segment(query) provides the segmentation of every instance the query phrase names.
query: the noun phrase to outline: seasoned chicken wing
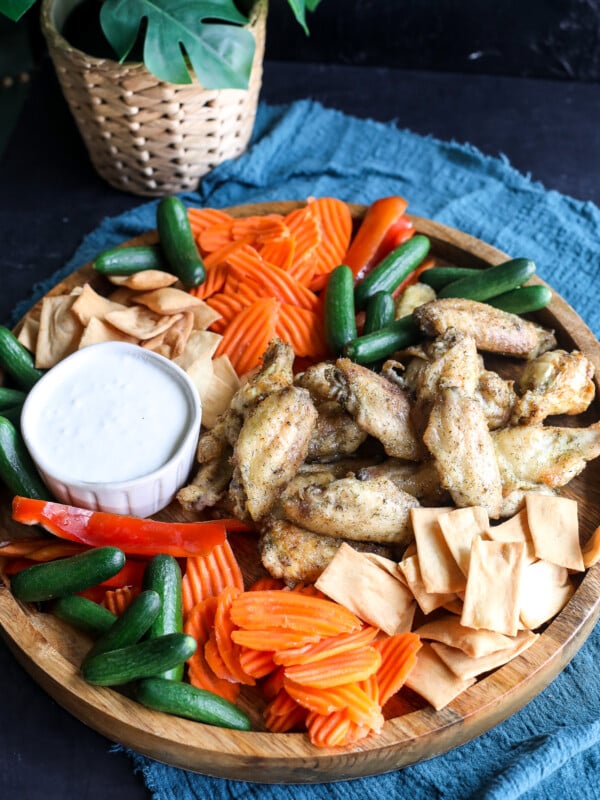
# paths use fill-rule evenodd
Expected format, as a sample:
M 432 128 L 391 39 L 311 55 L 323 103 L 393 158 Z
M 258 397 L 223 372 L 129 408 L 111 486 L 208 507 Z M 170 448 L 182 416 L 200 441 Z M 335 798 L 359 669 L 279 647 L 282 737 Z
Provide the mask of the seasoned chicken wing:
M 255 404 L 269 395 L 291 385 L 293 381 L 293 365 L 295 356 L 292 346 L 275 337 L 270 343 L 264 355 L 262 367 L 244 382 L 237 391 L 231 401 L 231 409 L 239 414 L 243 414 Z
M 233 457 L 234 470 L 232 492 L 237 495 L 238 504 L 242 505 L 253 520 L 257 521 L 267 513 L 281 491 L 295 474 L 306 457 L 317 415 L 317 411 L 307 391 L 290 385 L 281 391 L 269 395 L 250 410 L 246 417 L 234 448 Z M 241 501 L 239 486 L 246 501 Z
M 353 454 L 367 438 L 367 434 L 341 406 L 334 400 L 317 405 L 318 417 L 310 440 L 307 461 L 331 461 Z
M 421 305 L 414 310 L 413 316 L 418 326 L 425 335 L 434 337 L 444 333 L 451 328 L 455 328 L 474 337 L 478 349 L 514 357 L 531 359 L 556 346 L 556 340 L 553 333 L 517 315 L 497 309 L 484 303 L 462 298 L 443 298 Z
M 289 586 L 304 582 L 314 583 L 330 562 L 344 540 L 339 538 L 313 533 L 286 520 L 268 518 L 261 527 L 261 534 L 258 545 L 259 556 L 263 565 L 272 577 L 280 578 Z M 347 543 L 355 549 L 364 552 L 373 552 L 388 558 L 395 558 L 395 552 L 393 548 L 370 542 L 353 542 Z
M 441 390 L 432 408 L 424 436 L 424 440 L 435 461 L 442 486 L 447 489 L 458 507 L 483 506 L 491 518 L 498 518 L 502 502 L 502 483 L 494 445 L 481 404 L 475 399 L 466 395 L 453 387 Z
M 569 353 L 563 350 L 552 350 L 527 363 L 518 381 L 518 389 L 520 396 L 516 401 L 512 417 L 512 424 L 539 424 L 548 416 L 560 414 L 574 415 L 586 410 L 595 396 L 595 387 L 593 382 L 594 366 L 581 352 L 576 351 Z
M 355 477 L 340 478 L 324 486 L 312 485 L 293 495 L 286 495 L 282 503 L 284 514 L 291 521 L 314 532 L 355 541 L 372 541 L 399 544 L 406 542 L 412 535 L 409 516 L 410 508 L 419 506 L 417 499 L 399 488 L 388 477 L 381 476 L 362 480 Z
M 491 433 L 501 474 L 504 495 L 508 495 L 512 491 L 522 489 L 530 489 L 537 484 L 543 484 L 555 488 L 565 485 L 583 470 L 587 462 L 600 455 L 600 421 L 586 428 L 525 425 L 506 428 Z
M 416 498 L 421 504 L 431 506 L 448 504 L 449 496 L 446 490 L 442 488 L 437 468 L 433 460 L 428 460 L 421 463 L 407 462 L 391 458 L 377 464 L 361 468 L 357 473 L 357 477 L 362 480 L 379 476 L 384 476 L 394 482 L 396 486 Z
M 336 360 L 335 373 L 338 387 L 337 398 L 363 430 L 381 442 L 387 455 L 408 460 L 419 460 L 423 454 L 423 448 L 416 435 L 411 418 L 411 401 L 407 393 L 380 375 L 345 358 Z

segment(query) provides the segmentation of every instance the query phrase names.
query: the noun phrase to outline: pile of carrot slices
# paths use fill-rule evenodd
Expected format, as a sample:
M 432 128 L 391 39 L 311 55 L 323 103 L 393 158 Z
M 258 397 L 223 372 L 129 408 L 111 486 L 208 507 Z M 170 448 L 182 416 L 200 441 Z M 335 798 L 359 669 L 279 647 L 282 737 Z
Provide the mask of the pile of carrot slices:
M 184 631 L 198 641 L 197 651 L 188 661 L 188 680 L 197 687 L 212 691 L 235 703 L 242 686 L 256 686 L 265 701 L 264 718 L 267 729 L 273 732 L 306 731 L 313 745 L 324 747 L 348 746 L 381 729 L 384 723 L 383 706 L 402 686 L 415 663 L 421 640 L 414 632 L 388 636 L 360 620 L 346 608 L 330 600 L 312 586 L 303 584 L 290 590 L 273 578 L 261 579 L 245 592 L 241 571 L 229 543 L 225 541 L 207 556 L 187 558 L 183 580 Z
M 329 197 L 309 200 L 306 205 L 288 213 L 234 218 L 222 210 L 189 208 L 188 213 L 192 230 L 206 268 L 206 281 L 192 291 L 222 316 L 210 329 L 224 336 L 215 355 L 227 354 L 238 374 L 243 374 L 258 364 L 271 339 L 276 336 L 289 343 L 298 357 L 319 360 L 328 356 L 323 329 L 321 289 L 326 285 L 328 275 L 344 258 L 352 237 L 352 218 L 348 205 L 340 200 Z

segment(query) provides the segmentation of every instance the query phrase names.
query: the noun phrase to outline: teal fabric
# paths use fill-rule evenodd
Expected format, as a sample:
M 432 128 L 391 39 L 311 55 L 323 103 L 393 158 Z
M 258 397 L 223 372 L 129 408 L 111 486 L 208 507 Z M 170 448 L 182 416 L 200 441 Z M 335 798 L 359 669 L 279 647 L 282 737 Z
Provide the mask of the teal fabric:
M 353 202 L 366 203 L 387 194 L 401 194 L 409 200 L 409 210 L 470 233 L 515 257 L 524 256 L 535 260 L 539 273 L 576 309 L 598 338 L 600 325 L 597 309 L 600 299 L 600 210 L 594 205 L 552 192 L 513 169 L 504 157 L 487 157 L 471 146 L 423 137 L 389 124 L 351 118 L 308 100 L 283 107 L 260 107 L 252 144 L 244 157 L 223 164 L 204 179 L 197 194 L 181 196 L 189 202 L 219 207 L 241 203 L 331 195 Z M 570 664 L 536 699 L 506 722 L 465 745 L 435 759 L 381 776 L 327 784 L 288 786 L 215 779 L 176 769 L 130 753 L 135 768 L 141 771 L 155 800 L 226 800 L 230 798 L 265 798 L 272 800 L 341 799 L 409 797 L 413 800 L 483 798 L 488 800 L 600 798 L 600 630 L 595 630 Z M 84 242 L 60 274 L 67 274 L 103 249 L 155 226 L 155 201 L 103 222 Z M 29 300 L 14 312 L 17 320 L 29 304 Z M 38 296 L 47 285 L 36 287 Z M 247 776 L 259 782 L 260 774 Z

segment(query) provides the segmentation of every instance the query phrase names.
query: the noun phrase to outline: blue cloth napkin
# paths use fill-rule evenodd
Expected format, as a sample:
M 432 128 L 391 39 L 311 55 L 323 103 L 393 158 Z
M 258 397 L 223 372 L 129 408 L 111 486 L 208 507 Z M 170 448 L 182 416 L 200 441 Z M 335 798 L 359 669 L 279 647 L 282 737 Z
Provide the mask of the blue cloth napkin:
M 364 204 L 384 195 L 401 194 L 409 200 L 409 211 L 466 231 L 515 257 L 524 256 L 535 260 L 539 275 L 559 291 L 599 337 L 600 323 L 596 310 L 600 299 L 600 209 L 546 189 L 512 168 L 505 158 L 485 156 L 471 146 L 423 137 L 390 124 L 354 119 L 306 100 L 283 107 L 260 107 L 251 147 L 243 157 L 220 166 L 204 179 L 197 193 L 181 196 L 191 203 L 221 207 L 234 204 L 329 195 Z M 140 770 L 155 800 L 225 800 L 229 798 L 264 798 L 272 800 L 297 800 L 331 798 L 383 800 L 390 797 L 454 800 L 482 798 L 486 800 L 600 798 L 600 632 L 597 628 L 560 676 L 515 716 L 471 742 L 435 759 L 381 776 L 334 783 L 301 786 L 269 785 L 210 778 L 171 767 L 130 752 L 135 768 Z M 155 227 L 155 200 L 104 222 L 85 239 L 71 260 L 50 282 L 73 271 L 100 250 Z M 14 311 L 17 320 L 30 304 L 30 300 Z M 47 289 L 47 284 L 37 287 L 37 296 Z

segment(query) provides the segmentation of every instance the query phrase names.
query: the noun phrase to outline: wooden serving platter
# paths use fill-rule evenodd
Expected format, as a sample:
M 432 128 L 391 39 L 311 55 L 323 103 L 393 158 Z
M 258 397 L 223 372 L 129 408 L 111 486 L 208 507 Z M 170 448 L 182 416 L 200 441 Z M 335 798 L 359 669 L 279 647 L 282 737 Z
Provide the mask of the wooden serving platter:
M 588 637 L 600 614 L 600 564 L 587 572 L 569 603 L 526 652 L 472 686 L 439 713 L 412 697 L 412 711 L 397 716 L 399 707 L 392 704 L 382 734 L 370 737 L 351 748 L 326 749 L 313 747 L 304 734 L 273 734 L 266 732 L 261 718 L 262 706 L 250 689 L 240 700 L 256 728 L 251 732 L 237 732 L 203 725 L 148 710 L 119 691 L 87 685 L 80 676 L 79 665 L 91 641 L 51 615 L 15 601 L 8 587 L 0 583 L 0 634 L 21 664 L 48 694 L 80 720 L 113 741 L 171 765 L 214 776 L 267 783 L 313 783 L 385 773 L 443 753 L 466 742 L 493 727 L 524 706 L 556 677 Z M 560 425 L 587 425 L 600 418 L 600 344 L 571 307 L 556 294 L 549 307 L 535 316 L 539 323 L 555 330 L 561 348 L 582 350 L 595 366 L 597 397 L 586 414 L 558 420 Z M 417 230 L 431 238 L 433 252 L 448 262 L 463 266 L 484 267 L 505 261 L 509 256 L 470 236 L 430 220 L 412 217 Z M 600 522 L 600 459 L 595 460 L 562 493 L 578 500 L 582 543 L 586 541 Z M 231 541 L 249 582 L 261 574 L 253 536 L 234 535 Z M 104 279 L 86 265 L 55 287 L 49 294 L 61 294 L 89 280 L 100 291 Z M 0 535 L 3 540 L 27 534 L 10 519 L 10 497 L 0 495 Z M 237 216 L 261 213 L 287 213 L 301 203 L 289 202 L 236 207 L 229 212 Z M 185 518 L 178 506 L 172 506 L 160 514 L 162 519 Z M 135 243 L 157 241 L 155 231 L 135 239 Z M 364 206 L 351 206 L 357 223 L 364 213 Z

